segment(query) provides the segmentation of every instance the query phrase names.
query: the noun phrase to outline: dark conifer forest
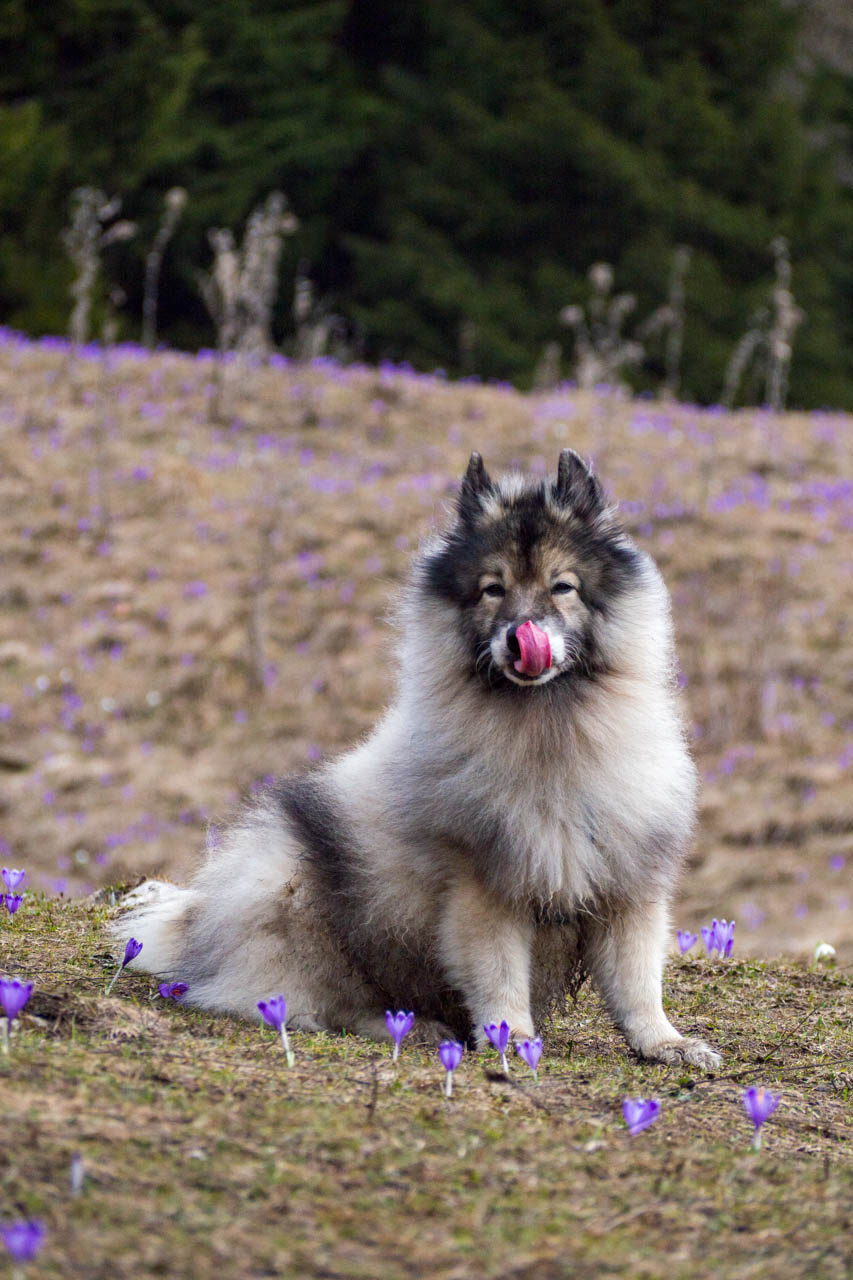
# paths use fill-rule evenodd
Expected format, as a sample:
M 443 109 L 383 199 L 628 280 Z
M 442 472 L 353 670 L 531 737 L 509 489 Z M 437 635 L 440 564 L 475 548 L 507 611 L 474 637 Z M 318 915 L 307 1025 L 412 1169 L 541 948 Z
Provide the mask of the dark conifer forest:
M 73 189 L 89 184 L 122 199 L 122 216 L 137 223 L 137 235 L 106 248 L 96 318 L 115 308 L 121 338 L 139 339 L 145 263 L 169 188 L 185 187 L 188 203 L 162 266 L 160 339 L 190 349 L 216 341 L 197 281 L 212 261 L 208 229 L 229 226 L 238 235 L 252 209 L 272 191 L 283 191 L 300 224 L 285 246 L 275 323 L 276 342 L 291 349 L 293 280 L 303 272 L 359 359 L 400 361 L 529 386 L 545 345 L 560 342 L 563 374 L 571 372 L 572 332 L 557 317 L 568 304 L 588 305 L 592 264 L 611 263 L 616 290 L 636 296 L 626 336 L 665 303 L 674 254 L 687 246 L 680 394 L 706 403 L 719 400 L 731 352 L 770 297 L 774 280 L 773 240 L 784 236 L 791 256 L 791 291 L 802 316 L 793 345 L 789 404 L 853 408 L 853 201 L 850 129 L 853 119 L 853 22 L 829 0 L 527 0 L 49 0 L 4 0 L 0 6 L 0 321 L 34 334 L 67 331 L 72 270 L 61 243 Z M 664 376 L 664 345 L 651 334 L 630 379 L 637 389 L 656 389 Z

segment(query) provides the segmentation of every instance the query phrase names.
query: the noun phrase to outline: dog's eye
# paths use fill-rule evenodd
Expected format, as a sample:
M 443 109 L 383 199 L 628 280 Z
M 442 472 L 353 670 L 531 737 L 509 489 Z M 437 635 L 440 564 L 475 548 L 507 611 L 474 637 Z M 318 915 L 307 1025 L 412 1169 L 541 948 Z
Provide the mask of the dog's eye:
M 502 585 L 498 583 L 491 583 L 484 587 L 482 591 L 482 595 L 497 599 L 503 598 L 506 593 Z
M 552 594 L 567 594 L 578 589 L 573 584 L 566 581 L 559 581 L 552 586 L 551 590 Z

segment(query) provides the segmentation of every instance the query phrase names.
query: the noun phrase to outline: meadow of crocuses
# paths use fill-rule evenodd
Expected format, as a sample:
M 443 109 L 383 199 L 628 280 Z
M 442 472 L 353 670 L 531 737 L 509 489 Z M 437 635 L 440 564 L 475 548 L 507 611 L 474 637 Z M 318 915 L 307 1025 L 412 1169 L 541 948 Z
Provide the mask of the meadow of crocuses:
M 0 1153 L 0 1241 L 29 1275 L 125 1280 L 158 1275 L 196 1280 L 273 1275 L 441 1280 L 586 1277 L 806 1277 L 846 1280 L 850 1264 L 849 1212 L 852 1194 L 850 1089 L 853 1054 L 853 981 L 848 971 L 800 962 L 743 960 L 693 948 L 671 961 L 666 1006 L 683 1030 L 709 1037 L 726 1057 L 719 1076 L 633 1061 L 593 992 L 584 987 L 576 1004 L 514 1050 L 505 1023 L 485 1028 L 489 1043 L 480 1054 L 458 1044 L 423 1045 L 410 1010 L 388 1011 L 388 1041 L 285 1031 L 286 994 L 270 992 L 256 1026 L 198 1012 L 184 1002 L 186 990 L 119 967 L 125 958 L 103 951 L 110 896 L 62 900 L 25 890 L 21 906 L 0 934 L 2 968 L 17 977 L 0 981 L 0 1002 L 11 1011 L 8 1053 L 0 1054 L 0 1095 L 8 1139 Z
M 852 959 L 850 622 L 853 580 L 850 420 L 843 415 L 721 411 L 628 398 L 614 390 L 523 395 L 506 386 L 454 383 L 401 368 L 300 364 L 275 356 L 263 367 L 130 347 L 70 349 L 64 339 L 33 341 L 0 330 L 0 522 L 4 563 L 0 594 L 0 769 L 4 800 L 0 857 L 30 868 L 31 884 L 74 896 L 158 870 L 180 877 L 239 795 L 272 774 L 294 769 L 351 742 L 375 721 L 393 681 L 394 637 L 385 619 L 418 539 L 442 514 L 473 446 L 494 469 L 521 466 L 544 475 L 566 443 L 592 457 L 637 540 L 657 557 L 673 594 L 686 713 L 704 784 L 701 823 L 677 924 L 695 931 L 713 915 L 737 920 L 740 953 L 812 952 L 819 941 L 835 945 L 840 962 Z
M 262 1275 L 564 1277 L 762 1274 L 843 1276 L 849 1263 L 851 1025 L 850 748 L 850 421 L 839 414 L 723 413 L 568 387 L 537 396 L 412 371 L 271 360 L 263 366 L 126 347 L 81 349 L 0 333 L 0 516 L 5 571 L 0 586 L 0 858 L 4 863 L 0 961 L 4 1029 L 0 1087 L 9 1138 L 0 1157 L 0 1226 L 5 1247 L 27 1274 L 97 1277 Z M 704 782 L 701 824 L 673 930 L 667 1008 L 684 1031 L 708 1037 L 726 1056 L 720 1077 L 633 1062 L 590 991 L 532 1040 L 513 1047 L 504 1023 L 485 1027 L 489 1050 L 421 1046 L 411 1012 L 388 1010 L 388 1044 L 286 1033 L 286 993 L 268 992 L 259 1027 L 194 1012 L 185 987 L 123 970 L 139 943 L 111 955 L 103 937 L 115 887 L 156 871 L 181 877 L 241 792 L 347 744 L 374 723 L 394 677 L 394 631 L 385 618 L 419 536 L 441 518 L 472 447 L 496 470 L 520 465 L 544 475 L 566 443 L 593 457 L 635 537 L 657 557 L 674 596 L 686 717 Z

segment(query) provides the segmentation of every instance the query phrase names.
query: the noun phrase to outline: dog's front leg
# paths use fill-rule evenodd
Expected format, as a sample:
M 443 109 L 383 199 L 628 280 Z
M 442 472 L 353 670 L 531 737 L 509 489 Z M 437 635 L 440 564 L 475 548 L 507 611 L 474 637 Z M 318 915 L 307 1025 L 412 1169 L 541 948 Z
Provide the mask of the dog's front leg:
M 683 1037 L 668 1020 L 662 1007 L 662 976 L 668 926 L 668 914 L 665 904 L 659 903 L 624 905 L 605 920 L 597 922 L 591 927 L 587 955 L 588 966 L 615 1023 L 624 1034 L 630 1046 L 641 1057 L 670 1064 L 682 1062 L 710 1071 L 719 1069 L 721 1056 L 702 1040 Z
M 448 978 L 463 994 L 474 1024 L 474 1033 L 479 1047 L 486 1043 L 484 1025 L 506 1021 L 514 1038 L 521 1039 L 533 1036 L 534 1030 L 530 1009 L 530 964 L 533 922 L 497 899 L 471 877 L 458 881 L 449 890 L 439 927 L 439 943 L 441 960 Z

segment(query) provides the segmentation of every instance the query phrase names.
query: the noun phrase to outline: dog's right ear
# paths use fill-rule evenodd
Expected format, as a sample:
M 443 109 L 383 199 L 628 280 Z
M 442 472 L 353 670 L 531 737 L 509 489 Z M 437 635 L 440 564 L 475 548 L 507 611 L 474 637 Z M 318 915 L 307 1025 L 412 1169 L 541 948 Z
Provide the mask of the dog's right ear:
M 459 515 L 464 520 L 473 520 L 482 510 L 482 499 L 493 491 L 493 483 L 484 465 L 481 455 L 476 452 L 472 452 L 466 472 L 461 485 L 458 502 Z
M 587 465 L 576 451 L 566 448 L 560 452 L 557 477 L 554 493 L 557 500 L 561 505 L 569 507 L 582 519 L 592 520 L 606 509 L 606 498 L 599 482 Z

